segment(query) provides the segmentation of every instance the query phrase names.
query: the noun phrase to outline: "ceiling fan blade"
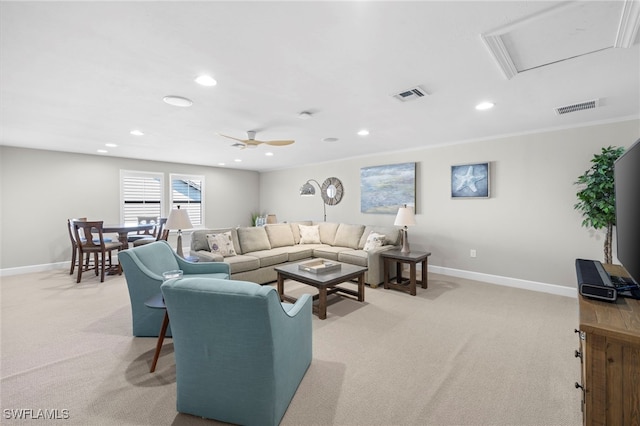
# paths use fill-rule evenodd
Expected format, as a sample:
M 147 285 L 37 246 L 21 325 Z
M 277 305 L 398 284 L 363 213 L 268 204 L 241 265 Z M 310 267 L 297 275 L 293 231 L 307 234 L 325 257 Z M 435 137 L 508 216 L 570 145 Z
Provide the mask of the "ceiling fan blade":
M 241 139 L 234 137 L 222 134 L 218 134 L 221 136 L 235 140 L 241 142 L 245 144 L 249 142 L 248 140 L 242 139 Z
M 270 141 L 265 141 L 266 144 L 276 146 L 284 146 L 292 144 L 296 141 L 293 140 L 274 140 Z

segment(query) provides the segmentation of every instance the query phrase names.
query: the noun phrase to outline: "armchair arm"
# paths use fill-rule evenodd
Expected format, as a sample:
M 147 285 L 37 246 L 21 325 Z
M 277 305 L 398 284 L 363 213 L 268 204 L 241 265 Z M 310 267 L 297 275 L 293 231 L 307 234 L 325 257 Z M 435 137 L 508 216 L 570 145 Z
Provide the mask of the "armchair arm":
M 230 264 L 223 262 L 205 262 L 199 263 L 189 262 L 176 255 L 175 254 L 179 267 L 179 269 L 183 270 L 185 274 L 199 274 L 222 273 L 227 273 L 230 277 Z
M 309 304 L 310 307 L 312 303 L 312 295 L 304 293 L 300 298 L 299 297 L 295 303 L 286 313 L 289 317 L 294 317 L 306 307 L 306 304 Z
M 156 281 L 162 283 L 163 279 L 162 275 L 156 273 L 149 269 L 146 265 L 141 262 L 137 256 L 131 255 L 124 251 L 119 254 L 121 256 L 125 253 L 128 257 L 129 260 L 135 264 L 136 268 L 138 268 L 141 273 Z

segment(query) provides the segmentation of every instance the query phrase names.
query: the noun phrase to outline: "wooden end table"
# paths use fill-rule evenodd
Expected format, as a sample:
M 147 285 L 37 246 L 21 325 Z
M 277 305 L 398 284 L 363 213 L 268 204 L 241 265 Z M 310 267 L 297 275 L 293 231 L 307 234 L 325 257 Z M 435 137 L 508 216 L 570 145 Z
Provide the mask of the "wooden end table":
M 383 264 L 384 288 L 398 290 L 410 293 L 412 296 L 416 296 L 416 287 L 419 282 L 424 290 L 428 288 L 427 269 L 427 263 L 428 257 L 432 254 L 429 252 L 420 252 L 414 251 L 407 253 L 403 253 L 399 250 L 389 250 L 381 253 Z M 391 282 L 389 275 L 391 262 L 396 262 L 396 282 Z M 408 264 L 410 267 L 410 276 L 408 280 L 402 279 L 402 264 Z M 416 265 L 421 262 L 421 280 L 416 280 Z

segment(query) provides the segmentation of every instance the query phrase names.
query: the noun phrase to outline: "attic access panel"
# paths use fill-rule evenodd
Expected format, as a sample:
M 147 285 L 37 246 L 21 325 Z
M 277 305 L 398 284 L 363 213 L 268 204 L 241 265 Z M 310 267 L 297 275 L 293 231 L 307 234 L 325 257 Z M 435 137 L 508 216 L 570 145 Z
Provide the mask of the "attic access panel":
M 630 1 L 616 2 L 573 2 L 561 5 L 512 23 L 494 31 L 482 35 L 482 39 L 506 77 L 510 79 L 518 73 L 614 47 L 629 47 L 635 39 L 639 10 Z

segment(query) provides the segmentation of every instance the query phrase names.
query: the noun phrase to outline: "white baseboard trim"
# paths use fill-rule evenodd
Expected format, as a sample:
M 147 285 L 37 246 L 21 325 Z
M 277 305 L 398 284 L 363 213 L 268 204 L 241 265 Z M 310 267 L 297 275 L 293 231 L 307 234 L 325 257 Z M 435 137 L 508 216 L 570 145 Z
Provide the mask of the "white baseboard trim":
M 428 271 L 434 273 L 462 278 L 511 287 L 553 294 L 568 297 L 577 298 L 577 289 L 569 287 L 562 286 L 507 277 L 462 270 L 431 265 L 428 265 Z M 69 268 L 69 261 L 50 264 L 33 265 L 13 268 L 0 269 L 0 277 L 56 270 Z
M 62 269 L 70 269 L 70 261 L 65 262 L 61 262 L 48 264 L 35 265 L 31 265 L 20 267 L 0 269 L 0 277 L 19 275 L 30 273 L 44 272 Z
M 511 287 L 553 294 L 568 297 L 577 298 L 577 290 L 576 288 L 519 279 L 476 272 L 443 267 L 438 266 L 428 265 L 428 271 L 431 272 L 451 276 Z

